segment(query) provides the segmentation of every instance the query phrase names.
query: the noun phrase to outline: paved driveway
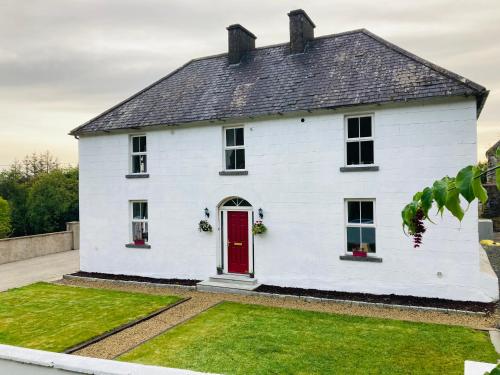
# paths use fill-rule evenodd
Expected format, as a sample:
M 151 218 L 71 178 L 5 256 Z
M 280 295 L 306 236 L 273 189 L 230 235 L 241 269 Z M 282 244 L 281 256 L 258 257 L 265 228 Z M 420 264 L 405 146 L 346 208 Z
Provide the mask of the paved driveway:
M 72 273 L 79 270 L 79 250 L 73 250 L 34 258 L 5 264 L 0 265 L 0 291 L 22 286 L 30 284 L 39 281 L 51 281 L 59 279 L 66 273 Z

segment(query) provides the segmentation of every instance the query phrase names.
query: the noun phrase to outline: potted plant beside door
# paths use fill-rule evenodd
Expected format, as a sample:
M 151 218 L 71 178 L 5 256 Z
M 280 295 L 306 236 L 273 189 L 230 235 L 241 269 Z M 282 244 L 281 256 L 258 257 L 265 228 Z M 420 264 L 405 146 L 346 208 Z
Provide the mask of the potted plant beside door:
M 254 235 L 261 234 L 265 233 L 267 231 L 267 227 L 263 224 L 262 220 L 256 220 L 252 227 L 252 231 Z

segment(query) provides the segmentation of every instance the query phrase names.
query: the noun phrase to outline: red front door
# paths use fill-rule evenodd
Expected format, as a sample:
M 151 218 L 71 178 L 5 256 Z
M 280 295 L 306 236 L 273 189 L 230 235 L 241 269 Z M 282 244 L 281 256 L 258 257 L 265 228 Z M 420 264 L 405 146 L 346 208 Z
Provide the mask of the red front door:
M 249 273 L 249 257 L 248 226 L 248 212 L 244 211 L 227 211 L 227 227 L 228 235 L 227 233 L 228 249 L 228 273 Z

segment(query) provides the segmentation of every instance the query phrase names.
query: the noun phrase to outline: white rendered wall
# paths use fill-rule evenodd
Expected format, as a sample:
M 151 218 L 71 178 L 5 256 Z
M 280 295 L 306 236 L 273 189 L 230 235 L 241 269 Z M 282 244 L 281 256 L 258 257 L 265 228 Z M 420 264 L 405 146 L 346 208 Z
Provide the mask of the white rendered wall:
M 309 115 L 301 122 L 299 117 L 245 123 L 246 164 L 249 176 L 218 176 L 222 166 L 222 124 L 147 131 L 149 179 L 125 179 L 129 166 L 129 134 L 113 134 L 80 138 L 80 183 L 81 269 L 86 271 L 168 278 L 204 279 L 215 274 L 220 241 L 217 229 L 217 205 L 228 196 L 239 196 L 249 201 L 255 210 L 262 207 L 268 232 L 254 239 L 255 276 L 261 283 L 284 286 L 382 294 L 395 294 L 486 301 L 497 298 L 498 290 L 495 281 L 484 281 L 479 267 L 477 205 L 471 204 L 462 224 L 447 215 L 435 218 L 437 225 L 429 224 L 422 248 L 414 249 L 410 240 L 402 233 L 400 212 L 415 192 L 446 175 L 454 175 L 462 166 L 476 163 L 476 101 L 463 99 L 448 102 L 378 107 L 373 111 L 334 111 L 326 115 Z M 377 256 L 384 258 L 382 263 L 355 262 L 338 259 L 345 252 L 344 202 L 346 198 L 376 198 Z M 381 169 L 377 172 L 342 173 L 338 169 L 344 165 L 344 115 L 374 112 L 375 162 Z M 129 200 L 149 200 L 149 240 L 152 249 L 124 248 L 129 239 Z M 200 233 L 196 228 L 206 206 L 211 212 L 210 221 L 215 229 L 213 233 Z

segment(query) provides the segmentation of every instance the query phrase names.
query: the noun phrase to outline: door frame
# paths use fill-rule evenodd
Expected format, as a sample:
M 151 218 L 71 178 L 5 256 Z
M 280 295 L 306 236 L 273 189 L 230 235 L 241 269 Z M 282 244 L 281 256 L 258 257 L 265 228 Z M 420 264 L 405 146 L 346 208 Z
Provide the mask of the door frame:
M 228 256 L 227 233 L 228 233 L 227 226 L 228 221 L 227 218 L 227 211 L 240 211 L 247 212 L 248 220 L 248 249 L 249 271 L 248 275 L 254 275 L 253 236 L 252 230 L 253 220 L 253 207 L 247 207 L 235 206 L 233 207 L 220 207 L 219 210 L 218 221 L 219 219 L 220 235 L 221 253 L 222 269 L 224 274 L 230 274 L 239 275 L 241 274 L 229 273 L 228 268 Z M 220 262 L 219 263 L 219 267 L 221 267 Z

